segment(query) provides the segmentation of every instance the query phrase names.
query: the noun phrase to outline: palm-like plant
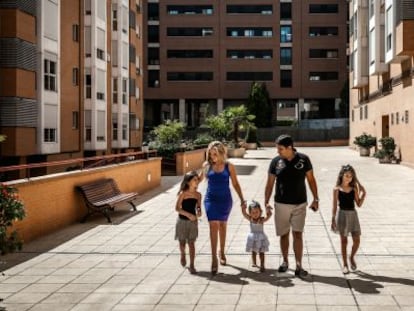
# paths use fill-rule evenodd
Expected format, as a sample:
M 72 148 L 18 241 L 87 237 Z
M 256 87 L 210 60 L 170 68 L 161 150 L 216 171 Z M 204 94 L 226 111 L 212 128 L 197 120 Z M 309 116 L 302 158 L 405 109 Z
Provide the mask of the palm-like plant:
M 247 109 L 244 105 L 239 106 L 229 107 L 223 110 L 221 114 L 224 119 L 226 123 L 231 125 L 231 133 L 233 143 L 236 145 L 238 144 L 239 133 L 240 129 L 247 129 L 255 124 L 251 123 L 255 118 L 255 116 L 249 113 Z

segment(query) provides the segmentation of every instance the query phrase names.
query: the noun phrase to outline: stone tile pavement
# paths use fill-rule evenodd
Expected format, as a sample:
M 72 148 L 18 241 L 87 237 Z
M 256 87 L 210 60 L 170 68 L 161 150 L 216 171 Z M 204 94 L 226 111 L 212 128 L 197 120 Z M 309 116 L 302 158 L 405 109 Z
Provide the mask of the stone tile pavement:
M 0 297 L 4 299 L 0 306 L 9 310 L 225 310 L 315 310 L 414 310 L 414 170 L 401 165 L 379 164 L 376 159 L 359 157 L 358 153 L 345 147 L 315 148 L 297 148 L 311 157 L 319 187 L 320 212 L 308 211 L 304 237 L 304 267 L 312 274 L 304 280 L 295 278 L 292 270 L 281 274 L 276 271 L 281 259 L 272 219 L 264 226 L 271 243 L 270 251 L 266 256 L 266 272 L 262 273 L 251 267 L 250 256 L 244 249 L 249 225 L 242 217 L 237 205 L 233 208 L 228 225 L 227 252 L 228 266 L 219 266 L 219 274 L 213 277 L 210 273 L 208 223 L 204 215 L 199 223 L 199 238 L 196 243 L 196 266 L 199 274 L 193 275 L 180 266 L 178 245 L 174 238 L 176 215 L 174 206 L 181 177 L 163 177 L 161 187 L 142 196 L 139 208 L 142 212 L 109 225 L 99 218 L 87 224 L 73 226 L 74 231 L 63 231 L 42 240 L 55 245 L 48 250 L 37 246 L 40 242 L 27 244 L 24 252 L 14 255 L 26 260 L 7 269 L 0 278 Z M 368 193 L 365 203 L 359 211 L 362 233 L 360 250 L 357 257 L 358 271 L 344 276 L 341 270 L 339 237 L 330 231 L 331 203 L 332 191 L 340 165 L 349 163 L 354 166 Z M 273 147 L 249 152 L 244 159 L 231 159 L 237 168 L 241 185 L 246 199 L 256 199 L 263 203 L 264 187 L 269 161 L 277 153 Z M 204 193 L 207 184 L 202 183 L 199 190 Z M 12 260 L 6 256 L 3 260 Z

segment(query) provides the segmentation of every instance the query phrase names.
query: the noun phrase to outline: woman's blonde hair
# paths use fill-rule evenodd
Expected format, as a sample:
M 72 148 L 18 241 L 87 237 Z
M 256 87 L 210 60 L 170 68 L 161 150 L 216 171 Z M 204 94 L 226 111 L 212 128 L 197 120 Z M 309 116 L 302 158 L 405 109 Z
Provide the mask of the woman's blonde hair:
M 206 158 L 207 164 L 205 167 L 204 176 L 208 179 L 207 174 L 210 168 L 213 163 L 211 158 L 210 156 L 210 152 L 211 150 L 215 150 L 222 161 L 225 162 L 227 161 L 227 154 L 226 149 L 223 143 L 219 141 L 212 141 L 208 146 L 206 152 Z

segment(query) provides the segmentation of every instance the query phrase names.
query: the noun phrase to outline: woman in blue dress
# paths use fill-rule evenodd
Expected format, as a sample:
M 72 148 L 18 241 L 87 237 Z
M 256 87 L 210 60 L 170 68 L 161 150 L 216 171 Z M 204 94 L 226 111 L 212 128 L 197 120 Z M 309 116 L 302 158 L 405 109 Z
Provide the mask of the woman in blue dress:
M 220 265 L 226 265 L 226 258 L 224 253 L 227 227 L 227 221 L 232 208 L 233 203 L 230 188 L 230 179 L 234 189 L 239 196 L 241 207 L 246 207 L 246 202 L 244 199 L 242 191 L 238 181 L 234 165 L 227 161 L 226 150 L 222 142 L 214 141 L 209 144 L 206 154 L 207 161 L 203 165 L 203 169 L 200 175 L 200 181 L 205 177 L 208 183 L 204 201 L 205 210 L 209 222 L 212 260 L 211 270 L 212 274 L 216 274 L 218 269 L 217 250 L 218 239 L 220 239 Z

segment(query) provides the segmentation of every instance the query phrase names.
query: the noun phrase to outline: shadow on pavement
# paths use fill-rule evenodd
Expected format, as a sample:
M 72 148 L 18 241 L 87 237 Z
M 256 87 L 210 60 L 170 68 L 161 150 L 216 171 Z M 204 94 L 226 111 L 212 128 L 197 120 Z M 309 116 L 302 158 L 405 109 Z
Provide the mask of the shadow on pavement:
M 372 280 L 378 282 L 395 283 L 405 285 L 414 286 L 414 279 L 396 278 L 384 276 L 376 275 L 369 274 L 361 271 L 357 271 L 356 274 L 363 278 Z
M 136 216 L 144 211 L 140 210 L 140 205 L 156 196 L 169 190 L 181 181 L 182 176 L 173 176 L 162 178 L 160 186 L 144 193 L 138 197 L 135 201 L 138 211 L 133 213 L 127 203 L 120 205 L 110 212 L 112 223 L 108 223 L 106 219 L 102 214 L 98 213 L 91 215 L 84 224 L 77 222 L 67 226 L 52 233 L 39 238 L 24 244 L 22 251 L 17 252 L 4 255 L 0 257 L 0 272 L 8 269 L 33 258 L 43 253 L 45 253 L 74 238 L 98 226 L 107 225 L 117 225 L 122 223 L 132 217 Z M 86 213 L 86 208 L 84 212 Z
M 225 265 L 239 271 L 239 273 L 235 275 L 233 274 L 218 273 L 214 276 L 209 272 L 202 271 L 198 272 L 195 276 L 201 277 L 217 282 L 229 284 L 241 285 L 245 285 L 249 284 L 249 279 L 256 282 L 260 282 L 267 283 L 274 286 L 289 287 L 295 286 L 292 281 L 292 277 L 277 277 L 277 270 L 273 269 L 268 269 L 262 273 L 249 270 L 236 266 L 229 264 Z

